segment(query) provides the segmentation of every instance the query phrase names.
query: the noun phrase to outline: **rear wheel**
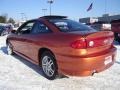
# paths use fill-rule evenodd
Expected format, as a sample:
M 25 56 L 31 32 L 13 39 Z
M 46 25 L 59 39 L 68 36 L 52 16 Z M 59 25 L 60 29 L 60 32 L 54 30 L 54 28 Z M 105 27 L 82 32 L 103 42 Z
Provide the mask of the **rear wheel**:
M 8 55 L 13 55 L 14 54 L 12 46 L 9 42 L 7 45 L 7 49 Z
M 42 54 L 41 58 L 41 62 L 42 70 L 44 74 L 47 79 L 52 80 L 56 78 L 57 72 L 57 65 L 55 59 L 55 58 L 52 54 L 51 52 L 47 51 L 46 51 Z

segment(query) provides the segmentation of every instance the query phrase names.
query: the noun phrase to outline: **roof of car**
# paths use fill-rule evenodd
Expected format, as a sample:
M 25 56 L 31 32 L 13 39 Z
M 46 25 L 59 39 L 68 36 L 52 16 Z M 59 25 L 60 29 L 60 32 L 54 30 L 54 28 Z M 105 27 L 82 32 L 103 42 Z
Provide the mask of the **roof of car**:
M 67 16 L 63 16 L 55 15 L 50 15 L 46 16 L 43 16 L 39 18 L 51 19 L 63 19 L 67 18 Z

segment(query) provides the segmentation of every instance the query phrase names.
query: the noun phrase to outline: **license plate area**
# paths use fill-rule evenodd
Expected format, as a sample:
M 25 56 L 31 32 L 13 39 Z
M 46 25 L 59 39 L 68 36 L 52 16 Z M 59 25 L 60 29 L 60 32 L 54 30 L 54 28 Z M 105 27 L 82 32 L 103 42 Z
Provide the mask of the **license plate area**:
M 112 62 L 112 56 L 109 56 L 105 57 L 104 65 L 105 64 L 106 65 Z

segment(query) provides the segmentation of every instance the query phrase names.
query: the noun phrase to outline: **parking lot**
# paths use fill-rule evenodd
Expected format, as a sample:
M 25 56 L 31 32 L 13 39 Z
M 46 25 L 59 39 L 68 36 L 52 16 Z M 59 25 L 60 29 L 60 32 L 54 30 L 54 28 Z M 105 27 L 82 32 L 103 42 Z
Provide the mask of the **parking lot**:
M 117 42 L 115 42 L 115 46 L 117 47 L 117 55 L 115 64 L 110 68 L 105 71 L 98 73 L 93 76 L 83 77 L 70 77 L 58 78 L 55 80 L 51 81 L 46 79 L 43 75 L 40 67 L 33 64 L 20 57 L 16 55 L 12 56 L 7 55 L 7 49 L 5 43 L 6 36 L 2 36 L 4 37 L 0 37 L 0 90 L 119 90 L 120 84 L 120 45 L 117 44 Z

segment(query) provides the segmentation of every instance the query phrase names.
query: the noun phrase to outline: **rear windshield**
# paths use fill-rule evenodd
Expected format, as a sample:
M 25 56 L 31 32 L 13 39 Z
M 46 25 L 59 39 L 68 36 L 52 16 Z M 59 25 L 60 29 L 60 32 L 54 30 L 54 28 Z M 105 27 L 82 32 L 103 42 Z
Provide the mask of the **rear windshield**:
M 64 32 L 77 31 L 96 31 L 96 30 L 88 26 L 75 21 L 66 19 L 51 19 L 50 22 L 51 22 L 57 26 L 60 30 L 60 31 Z

